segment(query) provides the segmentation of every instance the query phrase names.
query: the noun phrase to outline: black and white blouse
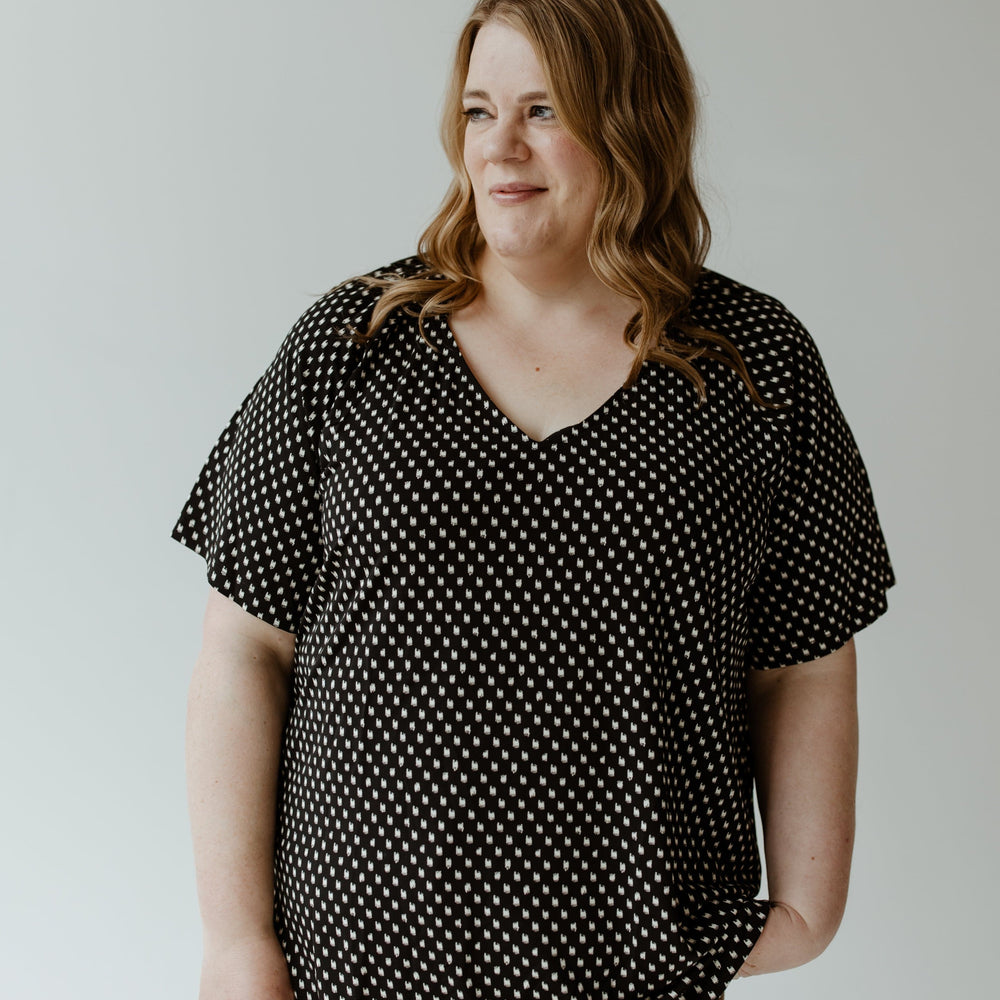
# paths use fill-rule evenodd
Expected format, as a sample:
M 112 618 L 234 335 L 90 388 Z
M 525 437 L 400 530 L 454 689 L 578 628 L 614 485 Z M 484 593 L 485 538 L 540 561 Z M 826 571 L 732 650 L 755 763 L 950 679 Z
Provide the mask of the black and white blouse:
M 864 465 L 811 336 L 779 300 L 704 268 L 689 312 L 692 321 L 727 335 L 737 345 L 763 397 L 792 404 L 781 412 L 754 406 L 739 375 L 718 362 L 698 360 L 709 398 L 700 409 L 690 380 L 654 361 L 583 420 L 537 441 L 495 407 L 468 367 L 443 316 L 425 322 L 428 344 L 403 309 L 365 346 L 350 342 L 346 326 L 364 329 L 379 292 L 355 280 L 322 296 L 304 312 L 214 445 L 171 535 L 205 558 L 209 583 L 250 613 L 295 636 L 292 702 L 282 752 L 275 871 L 275 922 L 299 1000 L 474 1000 L 718 998 L 751 950 L 765 921 L 748 744 L 746 672 L 806 662 L 832 652 L 887 610 L 886 591 L 895 581 Z M 374 273 L 414 273 L 420 261 L 409 256 Z

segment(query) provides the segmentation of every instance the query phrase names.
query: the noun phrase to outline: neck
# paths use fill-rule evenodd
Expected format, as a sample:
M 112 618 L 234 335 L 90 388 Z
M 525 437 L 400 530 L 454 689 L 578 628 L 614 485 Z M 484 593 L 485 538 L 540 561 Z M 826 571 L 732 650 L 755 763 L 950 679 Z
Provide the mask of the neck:
M 640 307 L 639 302 L 614 292 L 599 279 L 586 260 L 550 265 L 535 259 L 500 258 L 486 246 L 478 261 L 478 274 L 482 285 L 481 306 L 513 329 L 537 328 L 543 322 L 549 329 L 562 327 L 577 331 L 582 327 L 609 322 L 623 326 Z

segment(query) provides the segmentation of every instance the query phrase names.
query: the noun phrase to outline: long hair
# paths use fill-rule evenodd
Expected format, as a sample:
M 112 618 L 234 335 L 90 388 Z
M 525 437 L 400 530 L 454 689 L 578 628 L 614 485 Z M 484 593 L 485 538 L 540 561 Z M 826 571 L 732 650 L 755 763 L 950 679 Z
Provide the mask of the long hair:
M 499 21 L 522 32 L 532 44 L 544 72 L 552 104 L 567 133 L 596 158 L 600 169 L 599 201 L 587 249 L 590 266 L 607 287 L 642 304 L 626 326 L 623 337 L 637 350 L 626 384 L 632 386 L 647 358 L 675 368 L 695 384 L 700 404 L 706 400 L 705 383 L 692 361 L 700 357 L 715 359 L 739 373 L 755 404 L 774 407 L 760 396 L 737 348 L 726 336 L 691 323 L 686 316 L 694 286 L 710 246 L 710 225 L 695 188 L 692 160 L 697 132 L 697 99 L 693 76 L 669 19 L 656 0 L 478 0 L 459 36 L 441 123 L 441 137 L 454 177 L 437 213 L 419 239 L 418 256 L 425 269 L 409 276 L 365 276 L 364 283 L 384 289 L 365 332 L 354 335 L 361 342 L 374 335 L 396 307 L 416 316 L 422 337 L 425 316 L 454 313 L 474 301 L 480 288 L 474 264 L 485 242 L 477 221 L 473 189 L 463 161 L 464 127 L 462 96 L 475 37 L 486 22 Z

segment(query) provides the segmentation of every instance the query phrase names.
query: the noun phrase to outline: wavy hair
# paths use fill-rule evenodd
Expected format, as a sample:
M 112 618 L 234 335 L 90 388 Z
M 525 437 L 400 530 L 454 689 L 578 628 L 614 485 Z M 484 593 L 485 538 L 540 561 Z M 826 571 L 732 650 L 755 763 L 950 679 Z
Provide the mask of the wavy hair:
M 364 276 L 356 280 L 383 289 L 365 332 L 354 335 L 361 342 L 375 335 L 396 307 L 416 316 L 423 339 L 426 316 L 453 313 L 473 302 L 481 288 L 474 264 L 485 242 L 477 221 L 473 189 L 462 159 L 465 126 L 462 97 L 475 38 L 483 24 L 497 20 L 523 33 L 532 44 L 543 70 L 554 109 L 569 135 L 596 158 L 600 169 L 599 201 L 587 249 L 590 266 L 607 287 L 642 304 L 626 326 L 623 337 L 637 352 L 625 385 L 632 386 L 647 358 L 675 368 L 693 382 L 701 405 L 706 400 L 705 381 L 691 362 L 700 357 L 715 359 L 739 373 L 755 403 L 770 408 L 778 406 L 761 398 L 737 348 L 725 335 L 691 323 L 686 315 L 710 242 L 710 224 L 696 192 L 692 162 L 699 118 L 694 78 L 669 19 L 656 0 L 478 0 L 459 36 L 441 123 L 441 137 L 454 177 L 435 217 L 420 237 L 417 254 L 424 268 L 413 275 Z

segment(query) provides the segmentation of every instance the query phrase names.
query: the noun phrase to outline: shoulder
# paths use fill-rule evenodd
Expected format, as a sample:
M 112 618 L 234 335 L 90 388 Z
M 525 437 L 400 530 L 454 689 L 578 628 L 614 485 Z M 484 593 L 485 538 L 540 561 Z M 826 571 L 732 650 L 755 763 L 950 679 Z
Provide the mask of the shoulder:
M 413 277 L 419 274 L 434 274 L 432 270 L 419 254 L 414 254 L 399 259 L 368 272 L 364 277 L 385 278 L 390 280 Z
M 362 350 L 364 345 L 355 343 L 356 335 L 366 329 L 371 315 L 384 290 L 384 282 L 406 278 L 429 270 L 419 255 L 410 255 L 373 269 L 344 279 L 314 300 L 297 319 L 285 339 L 282 352 L 301 367 L 304 360 L 347 360 Z
M 801 320 L 779 298 L 709 268 L 703 268 L 694 288 L 687 316 L 690 322 L 726 336 L 737 347 L 763 396 L 789 401 L 807 391 L 810 384 L 826 380 L 826 371 L 816 342 Z
M 343 280 L 319 297 L 300 317 L 299 324 L 309 328 L 319 326 L 336 328 L 362 321 L 371 311 L 381 296 L 385 282 L 410 277 L 429 270 L 418 255 L 411 255 Z

